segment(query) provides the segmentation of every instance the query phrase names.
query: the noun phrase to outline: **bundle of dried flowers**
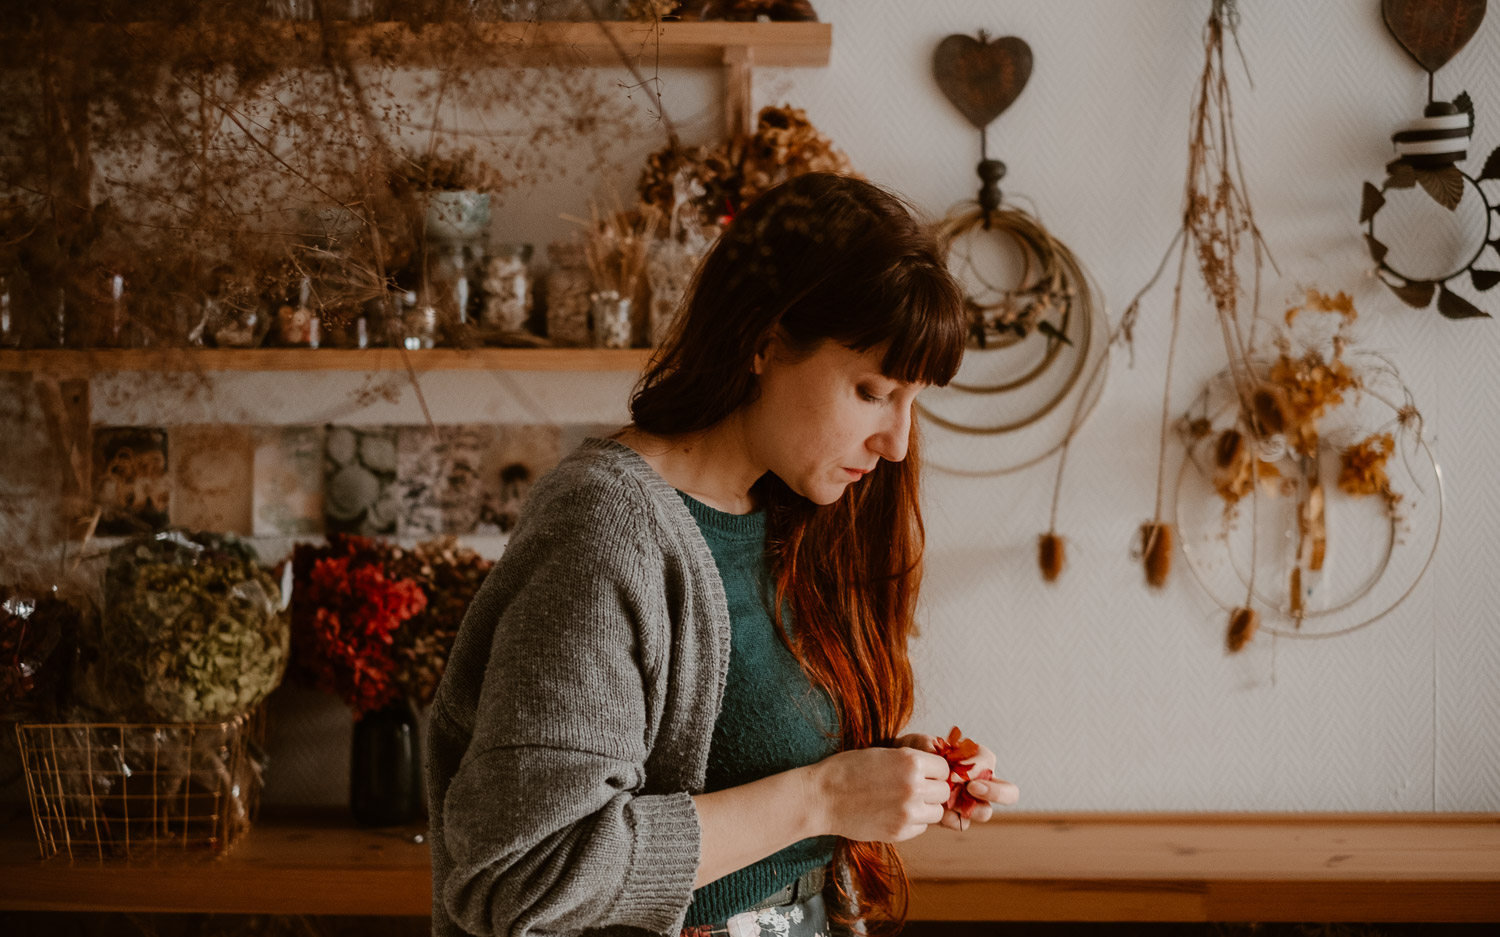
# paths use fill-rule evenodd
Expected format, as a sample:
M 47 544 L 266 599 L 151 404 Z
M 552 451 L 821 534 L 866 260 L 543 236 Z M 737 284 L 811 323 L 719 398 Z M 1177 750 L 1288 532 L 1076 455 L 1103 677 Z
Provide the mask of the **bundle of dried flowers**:
M 786 105 L 763 107 L 758 116 L 756 130 L 751 136 L 689 151 L 671 146 L 651 154 L 636 186 L 642 201 L 666 214 L 673 210 L 674 194 L 680 189 L 679 172 L 701 191 L 692 201 L 704 225 L 722 225 L 743 206 L 768 189 L 795 176 L 815 171 L 852 172 L 850 161 L 827 137 L 811 124 L 803 110 Z
M 300 677 L 318 688 L 336 694 L 355 710 L 356 717 L 383 707 L 401 695 L 394 635 L 403 624 L 424 610 L 428 599 L 418 584 L 396 572 L 397 549 L 381 540 L 333 533 L 325 546 L 298 544 L 291 559 L 296 583 L 292 603 L 292 637 L 293 661 Z
M 393 648 L 396 661 L 395 681 L 415 704 L 425 705 L 431 702 L 443 673 L 451 646 L 467 609 L 493 564 L 472 550 L 458 545 L 455 538 L 449 537 L 418 544 L 414 548 L 392 552 L 391 571 L 394 576 L 416 584 L 426 596 L 425 606 L 395 630 Z
M 1181 226 L 1154 274 L 1124 311 L 1110 339 L 1131 343 L 1143 296 L 1156 284 L 1174 250 L 1179 254 L 1171 310 L 1171 332 L 1163 394 L 1155 506 L 1151 518 L 1140 527 L 1135 554 L 1144 566 L 1148 584 L 1161 588 L 1169 577 L 1174 540 L 1172 526 L 1165 518 L 1165 475 L 1171 415 L 1171 384 L 1189 253 L 1195 257 L 1198 272 L 1219 322 L 1231 376 L 1242 405 L 1249 411 L 1257 388 L 1249 370 L 1254 340 L 1254 306 L 1258 303 L 1261 266 L 1270 258 L 1254 220 L 1239 160 L 1225 53 L 1226 36 L 1232 36 L 1239 16 L 1236 0 L 1213 0 L 1203 34 L 1204 63 L 1195 93 L 1188 142 L 1188 167 L 1184 189 Z M 1252 301 L 1248 323 L 1242 322 L 1241 307 L 1246 289 L 1242 270 L 1247 258 L 1254 270 Z M 1059 488 L 1071 435 L 1060 460 L 1056 484 Z M 1082 414 L 1087 394 L 1080 398 L 1078 413 Z
M 597 201 L 590 202 L 591 218 L 588 222 L 566 215 L 562 217 L 584 225 L 584 255 L 591 274 L 595 291 L 602 293 L 613 293 L 622 298 L 635 298 L 644 279 L 650 245 L 662 217 L 653 210 L 625 211 L 614 198 L 612 207 L 603 210 Z
M 1395 450 L 1395 441 L 1392 433 L 1383 432 L 1373 434 L 1344 451 L 1338 485 L 1341 490 L 1352 496 L 1378 495 L 1387 499 L 1393 507 L 1403 496 L 1391 490 L 1391 483 L 1386 470 L 1386 465 Z
M 287 659 L 288 627 L 278 584 L 260 565 L 254 549 L 233 536 L 170 530 L 129 540 L 109 551 L 106 570 L 104 614 L 97 624 L 86 618 L 79 641 L 79 666 L 75 690 L 81 707 L 94 718 L 150 722 L 217 722 L 252 711 L 281 681 Z

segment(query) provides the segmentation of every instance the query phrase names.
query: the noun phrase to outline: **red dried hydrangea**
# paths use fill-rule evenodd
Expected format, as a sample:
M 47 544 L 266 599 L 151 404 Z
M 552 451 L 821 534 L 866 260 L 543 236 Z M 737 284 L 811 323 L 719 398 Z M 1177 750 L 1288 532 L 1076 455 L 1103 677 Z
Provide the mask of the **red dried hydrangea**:
M 393 633 L 427 606 L 427 598 L 416 582 L 390 574 L 394 548 L 370 538 L 333 533 L 324 547 L 303 544 L 295 548 L 292 560 L 296 582 L 292 603 L 292 642 L 298 669 L 314 686 L 341 696 L 355 711 L 356 717 L 389 704 L 403 692 L 395 679 L 397 667 Z
M 993 779 L 992 769 L 984 769 L 970 776 L 976 765 L 966 762 L 979 754 L 979 744 L 963 736 L 958 726 L 953 726 L 947 739 L 938 738 L 935 743 L 935 752 L 947 760 L 950 772 L 948 779 L 951 793 L 944 807 L 954 810 L 964 819 L 969 819 L 978 806 L 986 802 L 969 794 L 967 787 L 968 781 Z

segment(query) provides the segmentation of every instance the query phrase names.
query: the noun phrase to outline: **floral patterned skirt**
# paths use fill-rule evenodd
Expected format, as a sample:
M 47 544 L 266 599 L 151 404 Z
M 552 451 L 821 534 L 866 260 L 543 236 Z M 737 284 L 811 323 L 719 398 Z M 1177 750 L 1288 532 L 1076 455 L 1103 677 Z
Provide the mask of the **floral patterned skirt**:
M 804 895 L 794 895 L 788 903 L 747 911 L 734 915 L 723 921 L 685 927 L 680 931 L 680 937 L 830 937 L 831 933 L 824 897 L 820 891 Z

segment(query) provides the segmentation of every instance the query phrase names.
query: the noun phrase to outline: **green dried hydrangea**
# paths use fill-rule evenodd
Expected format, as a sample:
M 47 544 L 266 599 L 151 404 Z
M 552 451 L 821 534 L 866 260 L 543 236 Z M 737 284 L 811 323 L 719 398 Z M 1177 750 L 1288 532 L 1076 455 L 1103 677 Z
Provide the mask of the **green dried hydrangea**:
M 278 585 L 260 565 L 253 549 L 231 536 L 170 531 L 125 542 L 111 551 L 105 573 L 105 606 L 98 632 L 81 640 L 82 675 L 78 692 L 86 706 L 101 714 L 132 721 L 219 722 L 254 709 L 281 681 L 288 654 L 289 628 Z

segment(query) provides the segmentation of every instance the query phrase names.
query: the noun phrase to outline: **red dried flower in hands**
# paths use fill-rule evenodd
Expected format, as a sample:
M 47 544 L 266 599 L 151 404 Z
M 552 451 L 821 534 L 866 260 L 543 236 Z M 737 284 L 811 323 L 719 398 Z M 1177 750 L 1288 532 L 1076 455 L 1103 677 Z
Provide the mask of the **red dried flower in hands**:
M 976 765 L 965 762 L 979 754 L 979 744 L 963 736 L 958 726 L 954 726 L 947 739 L 936 739 L 935 752 L 947 760 L 950 773 L 948 780 L 950 787 L 950 795 L 944 808 L 956 810 L 960 817 L 967 820 L 984 801 L 969 794 L 967 783 L 974 780 L 989 780 L 993 778 L 993 770 L 985 769 L 971 776 Z

